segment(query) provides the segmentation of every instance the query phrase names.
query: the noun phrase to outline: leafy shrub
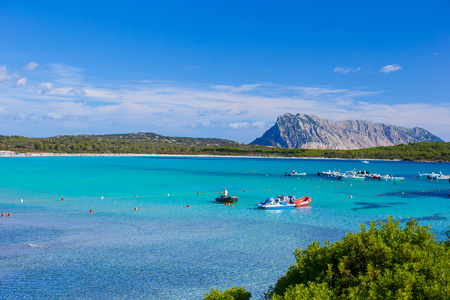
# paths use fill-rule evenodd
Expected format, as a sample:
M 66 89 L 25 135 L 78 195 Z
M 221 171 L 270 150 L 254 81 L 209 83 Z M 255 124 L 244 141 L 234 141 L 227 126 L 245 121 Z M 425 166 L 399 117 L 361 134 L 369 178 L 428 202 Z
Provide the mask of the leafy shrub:
M 431 231 L 430 227 L 419 226 L 415 220 L 406 223 L 406 227 L 402 230 L 399 222 L 388 218 L 387 222 L 372 223 L 368 231 L 361 224 L 361 232 L 354 234 L 348 233 L 343 239 L 332 244 L 326 243 L 321 247 L 317 241 L 308 246 L 306 250 L 297 249 L 294 253 L 296 261 L 278 281 L 274 287 L 269 290 L 265 297 L 277 300 L 284 299 L 450 299 L 450 251 L 444 243 L 438 243 Z
M 228 289 L 223 292 L 221 292 L 218 290 L 213 288 L 209 294 L 205 295 L 205 296 L 204 300 L 246 300 L 250 299 L 251 295 L 252 294 L 244 289 L 246 288 L 240 287 L 234 287 L 229 289 Z

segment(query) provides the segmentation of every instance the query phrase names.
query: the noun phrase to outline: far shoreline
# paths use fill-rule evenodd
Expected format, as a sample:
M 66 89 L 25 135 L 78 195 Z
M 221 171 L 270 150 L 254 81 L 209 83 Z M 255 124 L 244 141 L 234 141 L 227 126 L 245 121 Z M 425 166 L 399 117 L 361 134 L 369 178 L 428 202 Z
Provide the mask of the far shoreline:
M 71 153 L 29 152 L 23 153 L 8 151 L 3 151 L 10 153 L 0 155 L 0 158 L 13 157 L 17 158 L 34 157 L 180 157 L 193 158 L 197 157 L 210 158 L 258 158 L 291 159 L 303 159 L 338 160 L 361 161 L 363 159 L 355 158 L 337 158 L 315 157 L 291 157 L 271 156 L 233 155 L 210 155 L 178 154 L 150 154 L 128 153 Z M 378 159 L 366 158 L 363 160 L 372 161 L 401 162 L 401 159 Z M 427 163 L 450 163 L 445 161 L 419 161 L 413 160 L 408 162 Z

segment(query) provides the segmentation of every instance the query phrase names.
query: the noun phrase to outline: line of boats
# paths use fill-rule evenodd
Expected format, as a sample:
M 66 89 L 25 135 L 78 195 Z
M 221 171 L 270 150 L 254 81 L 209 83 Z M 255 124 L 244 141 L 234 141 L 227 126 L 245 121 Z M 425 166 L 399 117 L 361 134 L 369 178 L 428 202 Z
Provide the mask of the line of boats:
M 435 180 L 449 180 L 450 182 L 450 175 L 446 175 L 442 174 L 442 172 L 437 173 L 431 172 L 433 173 L 419 173 L 419 175 L 420 177 L 425 176 L 428 178 L 426 179 Z
M 327 171 L 319 171 L 317 174 L 320 176 L 325 176 L 335 178 L 339 180 L 356 181 L 362 181 L 372 179 L 383 181 L 404 181 L 405 177 L 398 177 L 390 175 L 382 175 L 375 173 L 371 173 L 368 171 L 347 171 L 343 173 L 339 171 L 333 171 L 329 170 Z

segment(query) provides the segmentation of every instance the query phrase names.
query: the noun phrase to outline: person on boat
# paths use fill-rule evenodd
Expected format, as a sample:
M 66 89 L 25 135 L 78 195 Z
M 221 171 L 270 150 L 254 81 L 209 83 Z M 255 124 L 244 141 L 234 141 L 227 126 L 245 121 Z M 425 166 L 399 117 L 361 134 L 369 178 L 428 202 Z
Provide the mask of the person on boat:
M 227 198 L 228 196 L 228 192 L 226 188 L 224 188 L 224 197 Z
M 295 168 L 292 173 L 292 174 L 296 174 Z

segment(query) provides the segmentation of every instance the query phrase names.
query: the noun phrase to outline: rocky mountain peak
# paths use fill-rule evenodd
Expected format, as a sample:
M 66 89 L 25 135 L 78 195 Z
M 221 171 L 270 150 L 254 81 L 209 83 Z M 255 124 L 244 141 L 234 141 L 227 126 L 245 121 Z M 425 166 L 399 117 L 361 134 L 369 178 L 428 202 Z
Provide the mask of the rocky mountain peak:
M 391 146 L 399 144 L 407 144 L 413 142 L 444 142 L 440 138 L 421 128 L 410 128 L 358 120 L 348 120 L 335 122 L 330 120 L 321 118 L 313 115 L 299 114 L 294 115 L 287 113 L 278 117 L 275 125 L 264 133 L 262 137 L 256 139 L 251 144 L 267 145 L 285 148 L 333 149 L 344 149 L 342 150 L 367 148 L 381 146 Z

